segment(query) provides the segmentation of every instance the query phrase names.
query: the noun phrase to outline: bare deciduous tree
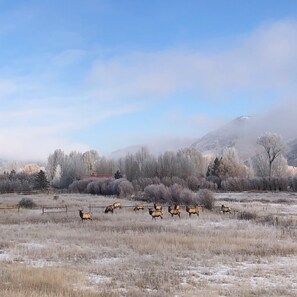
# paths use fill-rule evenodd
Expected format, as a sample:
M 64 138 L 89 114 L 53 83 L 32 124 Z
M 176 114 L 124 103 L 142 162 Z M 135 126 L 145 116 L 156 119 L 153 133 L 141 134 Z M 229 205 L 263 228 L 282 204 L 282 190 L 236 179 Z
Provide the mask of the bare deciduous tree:
M 286 145 L 281 136 L 275 133 L 272 133 L 268 132 L 258 138 L 257 143 L 259 145 L 263 147 L 266 153 L 268 161 L 268 175 L 269 179 L 271 179 L 272 171 L 272 166 L 274 162 L 282 153 L 285 149 Z

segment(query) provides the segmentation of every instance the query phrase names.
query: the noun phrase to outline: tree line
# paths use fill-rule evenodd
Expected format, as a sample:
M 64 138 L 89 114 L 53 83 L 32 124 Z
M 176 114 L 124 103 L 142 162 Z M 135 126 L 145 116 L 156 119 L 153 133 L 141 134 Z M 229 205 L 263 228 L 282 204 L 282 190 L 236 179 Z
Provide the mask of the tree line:
M 114 159 L 99 155 L 97 151 L 91 150 L 83 153 L 74 151 L 68 154 L 60 149 L 55 150 L 48 158 L 45 181 L 37 186 L 36 177 L 17 175 L 12 179 L 11 174 L 0 176 L 0 191 L 9 191 L 15 189 L 29 189 L 53 187 L 59 189 L 67 189 L 74 191 L 101 194 L 116 194 L 138 192 L 151 193 L 160 189 L 159 185 L 164 185 L 163 192 L 171 193 L 174 185 L 188 189 L 194 192 L 203 189 L 234 191 L 251 190 L 277 190 L 295 189 L 295 178 L 287 176 L 287 162 L 284 156 L 285 144 L 280 135 L 272 133 L 267 133 L 258 138 L 257 143 L 262 150 L 252 158 L 244 162 L 239 159 L 237 150 L 233 147 L 225 149 L 220 156 L 213 157 L 205 156 L 195 148 L 185 148 L 176 152 L 168 151 L 158 156 L 152 155 L 145 146 L 133 154 L 129 153 L 125 157 Z M 104 175 L 109 182 L 99 182 L 97 176 Z

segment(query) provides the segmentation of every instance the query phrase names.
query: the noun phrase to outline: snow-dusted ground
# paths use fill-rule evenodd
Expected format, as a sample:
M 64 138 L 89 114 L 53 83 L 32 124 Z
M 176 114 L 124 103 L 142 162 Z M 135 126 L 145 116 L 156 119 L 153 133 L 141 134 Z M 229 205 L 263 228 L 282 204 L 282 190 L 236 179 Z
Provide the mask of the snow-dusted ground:
M 289 232 L 284 227 L 264 226 L 252 221 L 237 220 L 234 215 L 224 215 L 219 212 L 204 212 L 198 217 L 194 216 L 190 218 L 183 210 L 181 218 L 172 218 L 166 213 L 163 220 L 153 221 L 145 210 L 135 214 L 129 207 L 117 211 L 114 215 L 105 215 L 101 209 L 94 210 L 94 220 L 90 222 L 83 222 L 79 219 L 77 209 L 88 205 L 90 198 L 93 205 L 98 204 L 98 197 L 83 195 L 60 195 L 62 200 L 70 205 L 68 215 L 58 214 L 43 215 L 37 210 L 23 210 L 16 212 L 0 213 L 0 226 L 1 230 L 0 247 L 0 263 L 8 265 L 23 264 L 35 267 L 64 267 L 84 274 L 86 283 L 79 288 L 99 290 L 112 286 L 120 296 L 129 296 L 129 287 L 151 295 L 158 294 L 165 296 L 198 296 L 203 289 L 203 296 L 247 296 L 255 294 L 269 296 L 269 290 L 274 289 L 278 292 L 283 292 L 281 296 L 297 296 L 297 232 Z M 297 214 L 297 196 L 293 193 L 244 193 L 215 193 L 216 209 L 225 204 L 238 211 L 256 212 L 259 217 L 270 215 L 295 219 Z M 7 196 L 2 200 L 0 195 L 0 203 L 12 204 L 19 200 L 19 196 Z M 62 203 L 40 196 L 36 200 L 45 203 Z M 99 203 L 103 205 L 115 201 L 101 196 Z M 174 290 L 162 291 L 162 282 L 166 286 L 173 286 Z M 133 202 L 123 200 L 124 205 L 133 205 Z M 245 241 L 243 234 L 250 237 L 251 241 Z M 224 232 L 232 236 L 224 238 Z

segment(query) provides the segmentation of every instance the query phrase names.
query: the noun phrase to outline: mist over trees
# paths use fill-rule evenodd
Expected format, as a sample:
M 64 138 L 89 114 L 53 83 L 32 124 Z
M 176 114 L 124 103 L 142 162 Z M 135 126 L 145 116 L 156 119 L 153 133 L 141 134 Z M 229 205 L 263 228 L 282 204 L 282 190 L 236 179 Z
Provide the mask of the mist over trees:
M 227 147 L 221 155 L 214 156 L 204 155 L 194 147 L 181 149 L 176 152 L 167 151 L 157 156 L 151 154 L 147 148 L 143 147 L 134 154 L 130 153 L 123 157 L 115 159 L 100 155 L 97 151 L 93 150 L 82 152 L 73 151 L 68 154 L 60 149 L 55 150 L 48 158 L 45 173 L 40 171 L 31 175 L 27 170 L 21 173 L 17 173 L 13 170 L 0 176 L 0 191 L 3 192 L 39 189 L 45 189 L 49 186 L 58 189 L 64 189 L 73 192 L 108 195 L 135 195 L 153 200 L 177 202 L 181 200 L 186 201 L 197 201 L 196 193 L 204 189 L 209 190 L 237 191 L 252 190 L 295 190 L 297 186 L 296 177 L 288 175 L 288 163 L 284 156 L 285 145 L 280 135 L 269 133 L 265 133 L 257 140 L 259 151 L 253 158 L 243 161 L 239 158 L 238 151 L 233 147 Z

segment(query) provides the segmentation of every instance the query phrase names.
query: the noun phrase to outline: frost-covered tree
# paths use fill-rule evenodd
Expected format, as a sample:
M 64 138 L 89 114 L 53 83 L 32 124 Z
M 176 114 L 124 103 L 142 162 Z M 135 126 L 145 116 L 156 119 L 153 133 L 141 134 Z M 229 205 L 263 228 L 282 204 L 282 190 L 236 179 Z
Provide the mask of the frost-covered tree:
M 99 160 L 99 156 L 98 152 L 94 150 L 91 150 L 84 153 L 83 153 L 82 157 L 84 165 L 86 168 L 87 174 L 90 175 L 94 174 L 95 172 L 96 167 L 95 165 L 98 160 Z
M 267 158 L 268 164 L 268 175 L 269 179 L 271 179 L 272 173 L 272 166 L 276 159 L 281 156 L 281 155 L 284 151 L 286 147 L 286 145 L 281 136 L 275 133 L 272 133 L 268 132 L 258 138 L 257 143 L 258 145 L 262 146 L 265 152 Z
M 59 165 L 60 165 L 62 169 L 65 159 L 65 153 L 60 149 L 56 149 L 53 154 L 50 154 L 48 158 L 48 161 L 46 169 L 47 175 L 49 180 L 51 181 L 54 177 L 56 171 L 56 167 Z
M 95 163 L 95 172 L 98 174 L 108 174 L 112 175 L 115 171 L 116 165 L 115 166 L 115 161 L 111 159 L 105 158 L 107 157 L 101 156 L 103 157 L 99 157 L 99 158 Z
M 63 188 L 68 187 L 68 185 L 72 183 L 74 180 L 78 180 L 86 176 L 87 172 L 83 162 L 82 153 L 74 151 L 67 155 L 62 166 L 61 187 Z
M 55 187 L 59 188 L 60 186 L 61 179 L 62 173 L 61 165 L 59 163 L 56 167 L 54 176 L 51 182 L 51 184 L 54 188 Z
M 267 155 L 263 152 L 256 155 L 252 160 L 252 164 L 255 176 L 261 177 L 265 177 L 269 176 L 269 163 L 267 159 Z M 286 158 L 285 158 L 281 155 L 277 158 L 276 158 L 272 165 L 271 170 L 271 177 L 286 177 L 288 174 L 288 166 Z
M 127 154 L 125 158 L 123 163 L 124 167 L 121 171 L 125 173 L 126 178 L 130 181 L 132 181 L 135 179 L 140 176 L 140 170 L 139 165 L 134 155 L 132 154 Z
M 167 176 L 171 177 L 177 175 L 178 167 L 176 155 L 175 153 L 171 151 L 168 151 L 163 154 L 161 154 L 158 158 L 158 174 L 160 178 Z
M 178 151 L 177 156 L 185 177 L 191 176 L 191 175 L 199 177 L 205 176 L 207 171 L 207 167 L 208 163 L 207 160 L 197 149 L 193 148 L 187 148 Z M 183 176 L 180 173 L 179 176 Z
M 236 148 L 232 147 L 225 149 L 218 168 L 220 178 L 221 177 L 235 177 L 244 178 L 249 177 L 250 173 L 249 169 L 240 161 Z

